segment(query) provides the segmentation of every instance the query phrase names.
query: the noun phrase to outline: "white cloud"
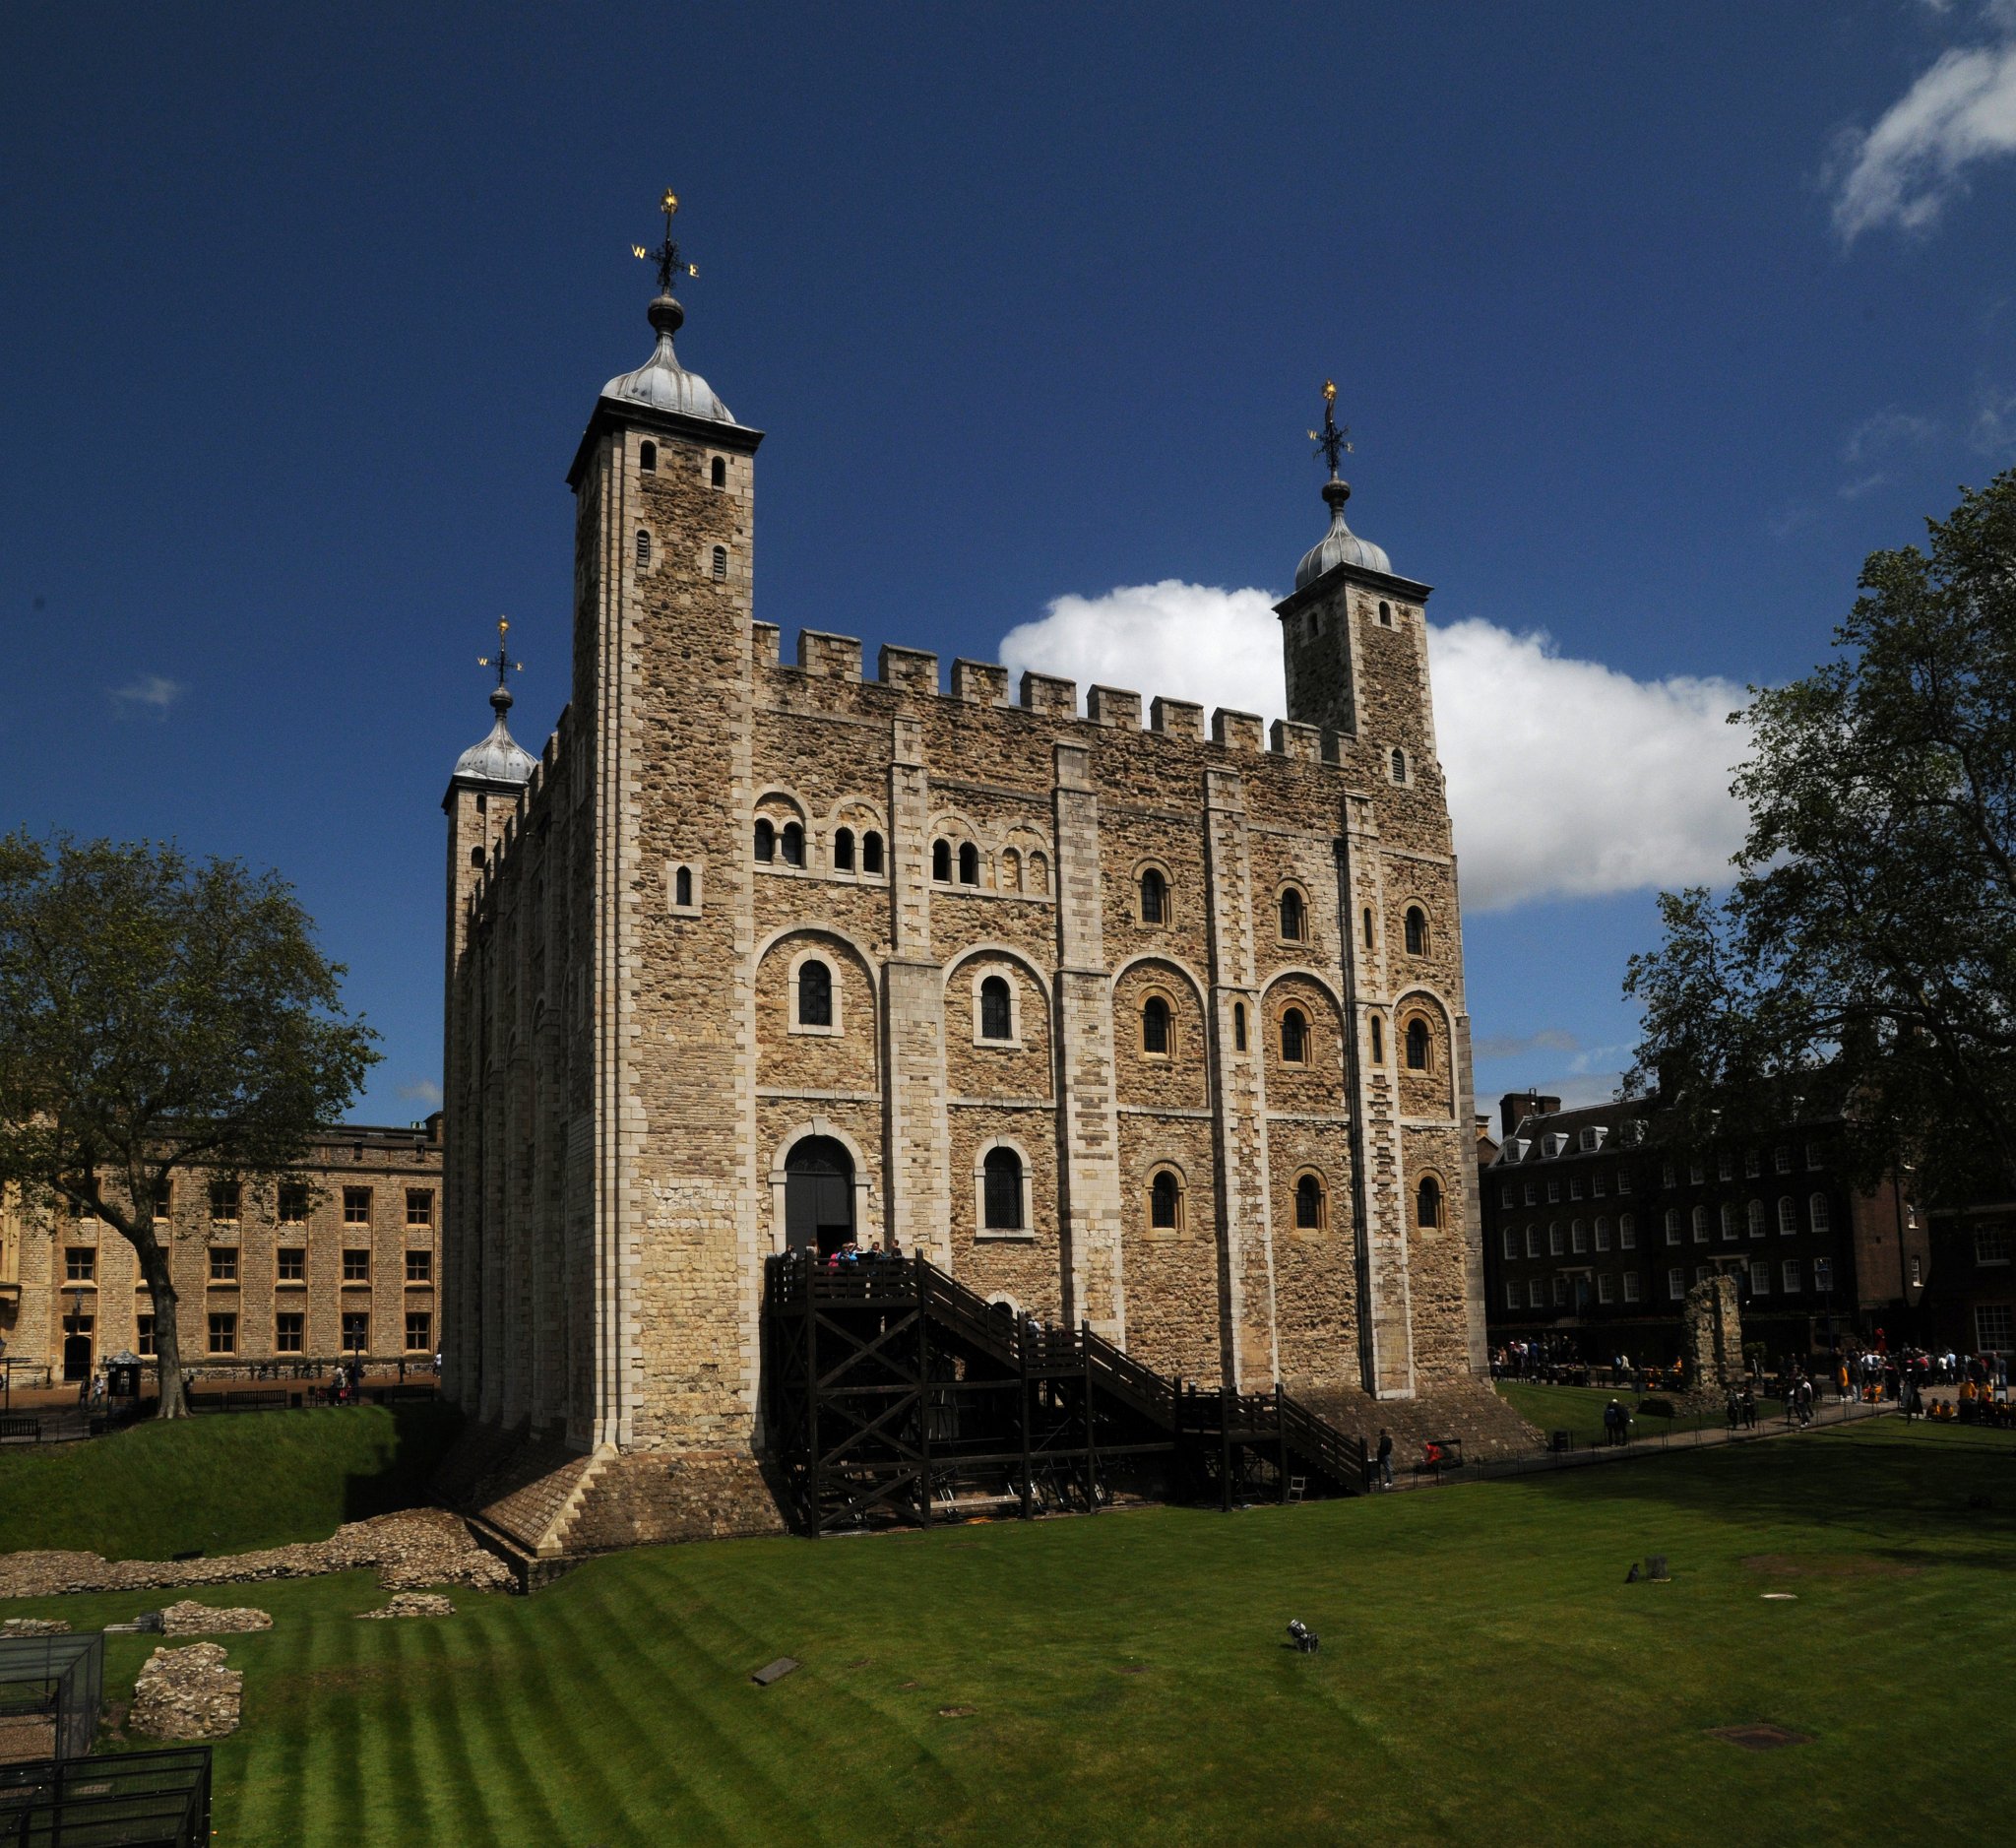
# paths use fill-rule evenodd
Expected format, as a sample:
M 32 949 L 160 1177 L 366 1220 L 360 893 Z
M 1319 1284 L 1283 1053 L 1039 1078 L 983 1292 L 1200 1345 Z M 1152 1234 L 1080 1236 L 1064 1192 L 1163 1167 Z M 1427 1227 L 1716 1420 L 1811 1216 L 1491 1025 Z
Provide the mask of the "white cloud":
M 1580 1050 L 1580 1043 L 1573 1034 L 1557 1029 L 1543 1029 L 1530 1035 L 1489 1035 L 1477 1038 L 1473 1045 L 1474 1055 L 1480 1059 L 1498 1059 L 1530 1056 L 1539 1051 L 1573 1053 Z
M 1843 445 L 1843 460 L 1850 465 L 1867 464 L 1886 452 L 1899 447 L 1922 445 L 1937 434 L 1938 424 L 1931 418 L 1890 408 L 1866 417 L 1851 431 Z
M 1971 434 L 1974 447 L 1984 456 L 1999 458 L 2016 450 L 2016 390 L 1984 386 L 1977 398 L 1975 416 Z
M 1561 657 L 1544 634 L 1517 635 L 1475 617 L 1429 630 L 1437 739 L 1449 790 L 1467 910 L 1497 909 L 1545 898 L 1580 897 L 1725 879 L 1745 819 L 1727 788 L 1746 738 L 1724 721 L 1744 699 L 1742 687 L 1725 679 L 1687 677 L 1643 682 L 1595 663 Z M 1228 591 L 1168 580 L 1093 597 L 1063 596 L 1040 620 L 1016 627 L 1002 641 L 1002 660 L 1014 671 L 1032 668 L 1077 679 L 1278 717 L 1286 706 L 1274 595 L 1257 589 Z
M 157 718 L 164 719 L 168 711 L 187 689 L 184 684 L 158 673 L 143 673 L 125 685 L 108 690 L 112 699 L 130 707 L 151 708 Z
M 425 1079 L 410 1082 L 401 1087 L 398 1094 L 402 1100 L 422 1104 L 431 1109 L 439 1107 L 443 1096 L 441 1085 Z
M 2000 43 L 1946 51 L 1864 135 L 1850 135 L 1841 149 L 1831 176 L 1837 185 L 1833 213 L 1837 232 L 1850 244 L 1864 231 L 1887 224 L 1911 231 L 1927 228 L 1964 186 L 1966 170 L 1980 161 L 2016 154 L 2016 37 Z M 2016 18 L 2008 7 L 1993 7 L 1986 12 L 2008 34 Z

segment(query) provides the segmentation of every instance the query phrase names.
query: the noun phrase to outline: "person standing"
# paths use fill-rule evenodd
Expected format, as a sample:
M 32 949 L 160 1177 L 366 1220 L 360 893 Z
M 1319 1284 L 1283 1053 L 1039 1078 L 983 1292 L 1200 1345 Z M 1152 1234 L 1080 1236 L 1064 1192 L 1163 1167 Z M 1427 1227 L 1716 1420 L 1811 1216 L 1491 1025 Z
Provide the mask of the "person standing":
M 1379 1486 L 1385 1490 L 1392 1490 L 1394 1486 L 1392 1459 L 1394 1444 L 1389 1431 L 1382 1428 L 1379 1434 L 1376 1455 Z

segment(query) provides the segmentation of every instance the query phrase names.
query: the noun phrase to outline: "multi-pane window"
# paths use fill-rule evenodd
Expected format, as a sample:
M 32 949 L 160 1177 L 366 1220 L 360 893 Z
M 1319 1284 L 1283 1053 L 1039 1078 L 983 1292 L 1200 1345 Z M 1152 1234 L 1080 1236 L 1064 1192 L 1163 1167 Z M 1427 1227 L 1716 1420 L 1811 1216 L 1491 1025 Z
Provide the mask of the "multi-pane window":
M 1543 1306 L 1543 1284 L 1539 1278 L 1528 1280 L 1528 1306 L 1533 1309 Z
M 406 1347 L 408 1351 L 422 1351 L 431 1348 L 431 1314 L 425 1311 L 410 1311 L 406 1314 Z
M 1514 1187 L 1509 1183 L 1505 1183 L 1501 1189 L 1501 1206 L 1509 1210 L 1516 1204 Z
M 368 1353 L 369 1337 L 369 1318 L 366 1312 L 345 1312 L 342 1317 L 342 1338 L 343 1352 L 350 1354 Z
M 346 1283 L 367 1283 L 370 1278 L 370 1253 L 368 1248 L 346 1248 L 343 1255 L 343 1280 Z
M 1709 1239 L 1709 1227 L 1707 1207 L 1698 1204 L 1692 1210 L 1692 1239 L 1694 1243 L 1706 1243 Z
M 1585 1184 L 1583 1177 L 1578 1175 L 1570 1178 L 1569 1188 L 1570 1199 L 1578 1201 L 1584 1198 Z
M 293 1182 L 283 1182 L 278 1189 L 278 1216 L 280 1223 L 286 1225 L 304 1224 L 307 1217 L 309 1190 L 305 1183 Z
M 1629 1195 L 1633 1190 L 1633 1186 L 1631 1173 L 1627 1168 L 1618 1171 L 1616 1178 L 1616 1190 L 1619 1195 Z
M 408 1188 L 406 1194 L 406 1223 L 410 1228 L 431 1228 L 434 1222 L 434 1194 L 431 1188 Z
M 1558 1203 L 1561 1198 L 1561 1187 L 1558 1179 L 1549 1179 L 1547 1183 L 1547 1197 L 1548 1203 Z
M 983 1164 L 983 1214 L 985 1227 L 990 1230 L 1018 1231 L 1023 1229 L 1023 1167 L 1019 1156 L 1013 1149 L 997 1147 L 988 1151 Z
M 1590 1190 L 1593 1197 L 1602 1198 L 1606 1196 L 1606 1177 L 1600 1172 L 1593 1175 L 1590 1179 Z
M 1779 1202 L 1778 1214 L 1780 1234 L 1787 1236 L 1796 1235 L 1798 1230 L 1798 1224 L 1796 1204 L 1792 1196 L 1782 1196 Z
M 172 1182 L 163 1179 L 155 1186 L 153 1201 L 153 1218 L 157 1221 L 163 1221 L 170 1218 L 172 1205 Z
M 226 1356 L 236 1354 L 237 1315 L 233 1312 L 213 1312 L 208 1317 L 208 1350 L 212 1355 Z
M 1976 1264 L 2001 1266 L 2010 1263 L 2011 1240 L 2007 1227 L 1978 1227 L 1974 1236 Z
M 1782 1265 L 1782 1279 L 1783 1289 L 1788 1293 L 1797 1293 L 1801 1287 L 1801 1267 L 1800 1260 L 1796 1258 L 1786 1258 Z
M 1013 1039 L 1012 996 L 1006 978 L 991 974 L 982 981 L 979 993 L 980 1013 L 980 1038 L 1004 1043 Z
M 426 1249 L 409 1249 L 406 1254 L 406 1279 L 409 1284 L 425 1284 L 431 1282 L 432 1252 Z
M 1831 1209 L 1828 1195 L 1816 1191 L 1809 1199 L 1809 1217 L 1811 1229 L 1815 1234 L 1828 1234 L 1831 1230 Z
M 275 1352 L 283 1354 L 298 1354 L 304 1351 L 304 1315 L 297 1311 L 278 1312 L 275 1321 Z
M 833 992 L 832 970 L 823 960 L 811 959 L 799 966 L 796 982 L 799 1026 L 824 1028 L 833 1026 Z
M 1571 1226 L 1571 1239 L 1572 1250 L 1577 1254 L 1585 1254 L 1588 1249 L 1588 1227 L 1582 1219 L 1575 1219 Z
M 1765 1203 L 1760 1199 L 1752 1199 L 1747 1205 L 1747 1221 L 1749 1238 L 1758 1239 L 1766 1237 L 1767 1228 Z
M 1516 1310 L 1521 1306 L 1520 1288 L 1517 1281 L 1509 1280 L 1504 1285 L 1505 1307 L 1510 1310 Z
M 1635 1271 L 1627 1271 L 1622 1276 L 1623 1300 L 1626 1304 L 1634 1304 L 1640 1302 L 1640 1274 Z
M 1980 1305 L 1976 1309 L 1977 1351 L 2006 1352 L 2012 1346 L 2012 1310 L 2009 1305 Z
M 1567 1299 L 1567 1280 L 1559 1275 L 1555 1275 L 1551 1280 L 1553 1305 L 1558 1307 L 1565 1306 Z
M 1752 1295 L 1759 1296 L 1768 1294 L 1770 1287 L 1770 1264 L 1768 1259 L 1759 1258 L 1751 1261 L 1749 1265 L 1749 1279 Z
M 65 1248 L 65 1278 L 68 1283 L 90 1283 L 95 1281 L 95 1247 L 87 1245 L 78 1245 Z
M 1670 1160 L 1663 1163 L 1662 1168 L 1662 1182 L 1665 1187 L 1670 1188 L 1676 1184 L 1675 1165 Z
M 277 1251 L 277 1281 L 284 1283 L 305 1283 L 305 1246 L 280 1246 Z
M 1635 1217 L 1632 1213 L 1625 1213 L 1620 1216 L 1618 1223 L 1619 1248 L 1625 1250 L 1635 1250 L 1637 1243 L 1637 1235 Z
M 235 1180 L 216 1180 L 211 1183 L 210 1190 L 211 1217 L 214 1221 L 235 1223 L 240 1217 L 240 1183 Z
M 1787 1174 L 1793 1172 L 1794 1164 L 1793 1149 L 1788 1145 L 1781 1145 L 1774 1151 L 1774 1162 L 1776 1173 Z
M 1525 1241 L 1526 1254 L 1529 1258 L 1540 1256 L 1539 1231 L 1537 1225 L 1529 1224 L 1525 1230 Z
M 1598 1275 L 1598 1298 L 1600 1303 L 1607 1305 L 1613 1303 L 1615 1296 L 1615 1280 L 1608 1272 Z
M 1761 1153 L 1752 1147 L 1744 1152 L 1743 1169 L 1745 1178 L 1758 1178 L 1762 1171 Z
M 346 1186 L 343 1190 L 343 1218 L 345 1226 L 367 1226 L 371 1223 L 372 1189 L 366 1186 Z
M 1734 1160 L 1732 1151 L 1719 1151 L 1717 1161 L 1718 1179 L 1725 1181 L 1732 1179 L 1734 1174 Z
M 1727 1242 L 1737 1240 L 1739 1233 L 1736 1206 L 1732 1202 L 1724 1202 L 1720 1209 L 1721 1237 Z
M 1681 1217 L 1679 1209 L 1675 1207 L 1669 1207 L 1666 1212 L 1665 1221 L 1666 1244 L 1676 1245 L 1681 1243 Z
M 1516 1230 L 1507 1226 L 1502 1232 L 1502 1247 L 1504 1258 L 1515 1259 L 1519 1254 Z
M 1598 1217 L 1594 1224 L 1595 1248 L 1600 1252 L 1606 1252 L 1611 1248 L 1610 1228 L 1609 1221 L 1605 1217 Z
M 156 1327 L 155 1316 L 151 1313 L 142 1313 L 136 1319 L 136 1351 L 139 1357 L 149 1359 L 157 1357 Z
M 1833 1288 L 1832 1269 L 1832 1258 L 1823 1256 L 1813 1258 L 1812 1280 L 1814 1291 L 1823 1293 L 1829 1291 Z
M 1559 1256 L 1565 1253 L 1563 1229 L 1558 1222 L 1550 1222 L 1547 1231 L 1548 1251 L 1550 1255 Z
M 1688 1168 L 1689 1182 L 1693 1184 L 1701 1184 L 1705 1179 L 1705 1164 L 1701 1158 L 1695 1157 L 1689 1159 Z
M 1534 1206 L 1537 1202 L 1537 1192 L 1536 1183 L 1530 1180 L 1524 1183 L 1523 1198 L 1523 1203 L 1528 1206 Z
M 1668 1273 L 1668 1287 L 1670 1300 L 1680 1301 L 1684 1299 L 1686 1288 L 1685 1275 L 1683 1267 L 1671 1267 Z
M 1809 1170 L 1817 1170 L 1823 1166 L 1823 1152 L 1819 1143 L 1808 1141 L 1804 1146 L 1804 1165 Z
M 238 1282 L 238 1248 L 233 1245 L 211 1246 L 209 1253 L 209 1280 L 216 1285 Z

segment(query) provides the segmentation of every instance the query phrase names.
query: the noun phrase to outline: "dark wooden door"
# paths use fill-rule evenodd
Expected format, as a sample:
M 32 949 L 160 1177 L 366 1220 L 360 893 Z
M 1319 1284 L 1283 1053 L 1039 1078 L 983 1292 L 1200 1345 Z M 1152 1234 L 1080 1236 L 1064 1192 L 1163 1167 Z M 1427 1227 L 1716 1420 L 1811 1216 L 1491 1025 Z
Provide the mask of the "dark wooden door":
M 808 1137 L 794 1145 L 787 1160 L 787 1240 L 788 1248 L 813 1250 L 824 1257 L 854 1239 L 852 1162 L 846 1149 L 832 1138 Z

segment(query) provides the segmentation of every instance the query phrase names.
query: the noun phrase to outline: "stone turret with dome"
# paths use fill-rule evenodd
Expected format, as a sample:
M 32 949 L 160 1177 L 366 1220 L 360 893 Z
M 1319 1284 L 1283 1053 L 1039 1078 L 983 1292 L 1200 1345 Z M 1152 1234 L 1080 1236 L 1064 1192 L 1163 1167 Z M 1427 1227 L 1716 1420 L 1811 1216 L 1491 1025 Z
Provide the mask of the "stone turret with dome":
M 675 276 L 698 276 L 697 266 L 682 261 L 670 225 L 678 207 L 678 195 L 667 189 L 660 202 L 665 223 L 663 241 L 656 251 L 633 245 L 633 254 L 642 259 L 656 260 L 659 270 L 659 295 L 651 302 L 647 315 L 658 337 L 656 350 L 643 366 L 607 381 L 600 396 L 626 406 L 646 406 L 653 410 L 733 425 L 736 421 L 728 409 L 703 378 L 681 366 L 674 351 L 673 338 L 684 322 L 684 309 L 671 292 Z
M 1331 511 L 1330 527 L 1318 543 L 1303 555 L 1295 571 L 1294 588 L 1299 591 L 1342 563 L 1392 576 L 1390 559 L 1382 547 L 1353 533 L 1345 520 L 1344 508 L 1352 493 L 1350 484 L 1338 476 L 1339 455 L 1350 450 L 1347 431 L 1334 422 L 1335 384 L 1325 381 L 1325 429 L 1309 433 L 1329 460 L 1330 476 L 1321 492 Z
M 453 774 L 455 781 L 474 781 L 522 786 L 530 781 L 537 765 L 537 759 L 518 744 L 509 731 L 506 716 L 514 701 L 507 683 L 507 675 L 517 664 L 510 663 L 507 646 L 509 619 L 499 618 L 499 647 L 495 661 L 499 681 L 489 697 L 495 716 L 490 733 L 459 756 Z M 481 657 L 478 665 L 492 666 L 490 657 Z

